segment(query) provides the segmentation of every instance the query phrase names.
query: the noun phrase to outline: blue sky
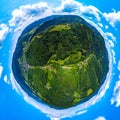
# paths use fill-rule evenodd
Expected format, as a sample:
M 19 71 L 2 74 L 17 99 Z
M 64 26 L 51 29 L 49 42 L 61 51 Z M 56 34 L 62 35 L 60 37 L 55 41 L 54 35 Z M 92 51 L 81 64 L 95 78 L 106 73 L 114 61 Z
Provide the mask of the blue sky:
M 116 9 L 117 11 L 120 10 L 119 3 L 120 5 L 120 1 L 116 1 L 112 0 L 111 1 L 107 0 L 83 0 L 85 1 L 81 0 L 77 0 L 84 3 L 88 5 L 92 4 L 93 5 L 100 9 L 101 11 L 106 12 L 110 12 L 113 10 L 111 9 Z
M 53 0 L 42 0 L 42 4 L 40 0 L 20 0 L 22 1 L 14 0 L 1 0 L 0 3 L 0 62 L 0 120 L 7 120 L 11 119 L 14 120 L 18 119 L 17 116 L 21 120 L 27 119 L 30 120 L 49 120 L 49 117 L 46 117 L 46 114 L 53 115 L 50 120 L 59 120 L 57 116 L 61 116 L 65 120 L 80 120 L 78 119 L 85 120 L 115 120 L 120 119 L 119 113 L 120 111 L 120 62 L 119 47 L 120 43 L 119 39 L 120 35 L 119 33 L 120 29 L 120 2 L 104 0 L 99 1 L 97 0 Z M 13 50 L 19 36 L 19 35 L 25 27 L 35 20 L 50 15 L 55 14 L 59 14 L 57 13 L 61 14 L 65 13 L 66 14 L 76 14 L 81 16 L 87 20 L 91 25 L 95 26 L 100 33 L 105 37 L 106 43 L 110 50 L 113 69 L 110 71 L 113 72 L 112 77 L 112 82 L 108 79 L 99 93 L 95 97 L 95 98 L 91 100 L 86 104 L 80 106 L 76 108 L 76 112 L 72 109 L 65 111 L 58 111 L 48 108 L 50 107 L 45 107 L 38 103 L 37 103 L 23 92 L 11 75 L 10 63 L 12 51 Z M 66 113 L 68 115 L 65 117 Z

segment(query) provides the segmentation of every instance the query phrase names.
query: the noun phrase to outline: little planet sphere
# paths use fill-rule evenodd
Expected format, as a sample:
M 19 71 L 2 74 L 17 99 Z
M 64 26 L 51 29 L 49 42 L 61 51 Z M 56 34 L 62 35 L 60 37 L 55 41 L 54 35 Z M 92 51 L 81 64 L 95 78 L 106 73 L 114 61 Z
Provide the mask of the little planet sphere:
M 68 108 L 76 105 L 86 100 L 91 96 L 98 91 L 105 78 L 108 71 L 108 55 L 104 39 L 98 31 L 92 26 L 79 16 L 75 15 L 56 15 L 54 16 L 50 16 L 46 18 L 36 21 L 25 28 L 25 29 L 19 38 L 16 47 L 15 51 L 13 55 L 12 65 L 13 73 L 17 81 L 22 87 L 23 89 L 27 91 L 24 87 L 25 84 L 32 92 L 36 97 L 40 99 L 47 104 L 54 107 L 61 108 Z

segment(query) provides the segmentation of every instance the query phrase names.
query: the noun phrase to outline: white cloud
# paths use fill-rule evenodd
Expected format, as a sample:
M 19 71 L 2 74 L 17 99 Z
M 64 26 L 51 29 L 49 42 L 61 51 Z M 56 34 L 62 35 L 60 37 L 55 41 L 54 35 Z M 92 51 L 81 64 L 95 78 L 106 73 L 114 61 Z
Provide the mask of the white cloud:
M 4 67 L 0 66 L 0 78 L 1 78 L 3 70 L 3 68 Z
M 111 49 L 113 61 L 114 64 L 116 64 L 116 55 L 114 50 L 112 49 Z
M 95 119 L 96 120 L 106 120 L 105 117 L 101 116 Z
M 120 22 L 120 11 L 117 11 L 116 13 L 115 9 L 113 12 L 109 13 L 105 13 L 103 14 L 107 21 L 109 21 L 112 26 L 114 27 L 117 22 Z
M 118 107 L 120 106 L 120 80 L 118 81 L 117 81 L 115 86 L 114 89 L 113 97 L 111 99 L 111 104 L 114 104 L 115 103 L 117 108 Z
M 118 66 L 119 67 L 117 67 L 120 72 L 120 61 L 119 59 Z
M 99 21 L 100 21 L 100 17 L 99 14 L 101 13 L 96 7 L 92 6 L 85 6 L 85 11 L 82 13 L 88 13 L 88 14 L 92 16 L 90 17 L 93 17 L 97 19 Z
M 109 40 L 110 39 L 114 41 L 116 41 L 116 37 L 111 33 L 110 32 L 106 32 L 106 34 Z
M 6 24 L 0 24 L 0 42 L 4 40 L 5 39 L 7 34 L 9 30 L 9 29 Z
M 100 17 L 99 14 L 101 13 L 96 7 L 89 5 L 90 6 L 86 6 L 81 3 L 74 0 L 63 0 L 61 6 L 57 8 L 55 8 L 55 11 L 60 12 L 77 13 L 76 14 L 80 13 L 78 14 L 84 15 L 90 18 L 97 19 L 95 20 L 100 21 Z
M 74 0 L 63 0 L 60 6 L 56 8 L 54 7 L 50 7 L 46 2 L 42 2 L 35 4 L 31 5 L 29 4 L 24 6 L 20 6 L 17 10 L 16 8 L 12 13 L 12 17 L 13 16 L 11 20 L 9 20 L 9 25 L 12 26 L 20 26 L 26 22 L 27 23 L 26 21 L 31 21 L 36 18 L 36 19 L 38 18 L 36 17 L 41 18 L 41 16 L 46 16 L 51 14 L 62 13 L 73 13 L 73 12 L 80 15 L 81 13 L 81 15 L 85 15 L 85 16 L 93 18 L 99 21 L 100 21 L 100 15 L 99 17 L 100 12 L 96 7 L 92 6 L 85 6 L 79 2 L 78 2 Z
M 78 11 L 79 7 L 83 5 L 82 4 L 76 1 L 72 0 L 62 0 L 62 2 L 60 6 L 56 8 L 55 7 L 55 11 L 60 12 L 66 12 L 70 13 L 74 12 L 74 13 Z
M 114 44 L 112 40 L 108 40 L 109 47 L 114 47 Z
M 105 25 L 105 28 L 108 29 L 110 27 L 107 25 Z
M 8 84 L 10 83 L 6 74 L 4 77 L 4 82 Z
M 46 11 L 49 12 L 51 11 L 50 10 L 48 4 L 45 2 L 41 2 L 36 4 L 31 5 L 29 4 L 24 6 L 20 6 L 17 10 L 16 8 L 12 13 L 12 17 L 13 16 L 11 20 L 9 21 L 9 25 L 12 26 L 17 26 L 15 25 L 19 26 L 23 24 L 25 22 L 30 19 L 32 19 L 37 16 L 38 16 L 38 17 L 43 15 Z M 49 11 L 47 11 L 48 9 Z
M 49 118 L 52 120 L 60 120 L 60 118 Z
M 98 23 L 98 25 L 102 28 L 103 28 L 103 24 L 102 23 Z

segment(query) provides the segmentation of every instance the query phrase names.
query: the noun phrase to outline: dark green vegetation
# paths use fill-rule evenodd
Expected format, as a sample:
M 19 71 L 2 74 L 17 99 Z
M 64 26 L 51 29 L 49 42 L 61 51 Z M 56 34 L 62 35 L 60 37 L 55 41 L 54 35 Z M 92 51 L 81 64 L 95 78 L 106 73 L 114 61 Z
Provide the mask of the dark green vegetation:
M 103 37 L 97 32 L 95 28 L 92 29 L 92 27 L 78 16 L 60 16 L 42 23 L 37 27 L 35 27 L 21 35 L 20 40 L 22 44 L 22 53 L 18 60 L 19 65 L 21 72 L 26 84 L 31 88 L 35 95 L 36 95 L 44 101 L 50 105 L 62 108 L 67 108 L 75 105 L 86 98 L 94 93 L 98 90 L 103 79 L 107 73 L 108 69 L 108 61 L 107 54 Z

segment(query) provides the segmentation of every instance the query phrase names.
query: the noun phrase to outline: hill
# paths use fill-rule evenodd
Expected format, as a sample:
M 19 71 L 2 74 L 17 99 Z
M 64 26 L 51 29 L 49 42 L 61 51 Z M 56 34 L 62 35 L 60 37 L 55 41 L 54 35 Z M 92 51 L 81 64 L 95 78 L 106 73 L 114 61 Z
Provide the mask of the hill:
M 108 62 L 107 53 L 104 40 L 102 36 L 96 31 L 96 29 L 91 26 L 78 16 L 72 16 L 66 15 L 64 16 L 57 16 L 49 20 L 47 20 L 36 26 L 23 33 L 20 37 L 19 42 L 22 45 L 21 50 L 22 50 L 21 54 L 18 58 L 18 62 L 20 70 L 25 82 L 29 88 L 33 91 L 35 95 L 50 105 L 57 107 L 63 108 L 67 108 L 73 106 L 77 104 L 81 101 L 89 97 L 98 90 L 101 84 L 103 79 L 107 73 L 108 69 Z

